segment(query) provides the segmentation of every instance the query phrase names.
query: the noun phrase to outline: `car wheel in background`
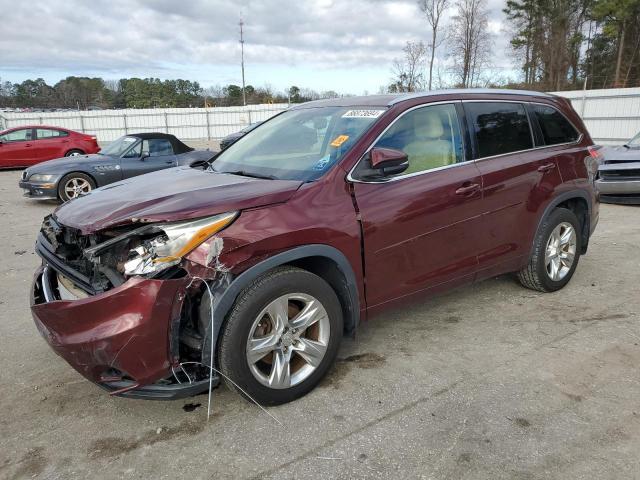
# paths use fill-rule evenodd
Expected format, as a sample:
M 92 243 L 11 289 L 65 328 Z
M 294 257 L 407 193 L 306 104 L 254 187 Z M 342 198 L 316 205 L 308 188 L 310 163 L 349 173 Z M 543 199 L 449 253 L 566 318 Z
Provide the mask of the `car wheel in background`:
M 528 265 L 517 274 L 522 285 L 528 288 L 544 292 L 552 292 L 563 288 L 569 281 L 575 272 L 580 256 L 580 248 L 582 244 L 580 223 L 573 211 L 563 208 L 557 208 L 545 219 L 536 235 L 533 253 Z
M 275 405 L 291 401 L 305 394 L 315 387 L 325 375 L 335 359 L 343 332 L 343 319 L 340 303 L 333 289 L 320 277 L 310 272 L 294 267 L 280 267 L 261 276 L 239 295 L 229 315 L 221 336 L 218 359 L 223 373 L 230 379 L 229 386 L 241 393 L 245 392 L 261 404 Z
M 65 157 L 77 156 L 84 155 L 85 152 L 81 151 L 83 150 L 76 149 L 72 149 L 65 154 Z
M 90 192 L 92 190 L 96 187 L 95 181 L 89 176 L 83 173 L 78 172 L 74 172 L 67 175 L 61 179 L 58 185 L 58 196 L 61 201 L 65 202 Z

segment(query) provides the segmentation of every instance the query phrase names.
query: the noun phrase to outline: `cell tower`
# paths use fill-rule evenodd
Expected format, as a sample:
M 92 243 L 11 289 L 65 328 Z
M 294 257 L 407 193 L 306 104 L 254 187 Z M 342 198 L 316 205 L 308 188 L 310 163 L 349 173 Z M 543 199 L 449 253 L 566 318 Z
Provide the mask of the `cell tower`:
M 244 23 L 241 17 L 239 24 L 240 30 L 241 59 L 242 81 L 242 89 L 243 105 L 246 106 L 246 101 L 245 80 L 244 57 L 244 46 L 243 29 Z

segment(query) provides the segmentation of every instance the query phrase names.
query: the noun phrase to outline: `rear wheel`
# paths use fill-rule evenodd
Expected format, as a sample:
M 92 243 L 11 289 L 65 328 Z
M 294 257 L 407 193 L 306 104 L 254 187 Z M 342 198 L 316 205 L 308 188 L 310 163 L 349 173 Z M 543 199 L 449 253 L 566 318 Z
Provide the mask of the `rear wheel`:
M 265 274 L 248 287 L 238 298 L 230 313 L 220 339 L 219 362 L 222 372 L 257 401 L 262 404 L 279 404 L 291 401 L 309 392 L 324 376 L 335 359 L 342 335 L 343 318 L 339 301 L 334 291 L 325 281 L 313 273 L 293 267 L 281 267 Z M 227 382 L 231 389 L 239 390 L 231 382 Z
M 81 151 L 83 150 L 76 149 L 72 149 L 65 154 L 65 157 L 77 156 L 84 155 L 85 152 Z
M 561 289 L 569 282 L 575 271 L 580 257 L 580 245 L 582 244 L 580 223 L 574 212 L 564 208 L 557 208 L 545 219 L 536 236 L 533 254 L 527 266 L 518 273 L 518 277 L 522 285 L 528 288 L 544 292 L 551 292 Z
M 83 173 L 78 172 L 74 172 L 67 175 L 61 179 L 58 185 L 58 195 L 61 201 L 65 202 L 88 193 L 96 187 L 95 181 L 89 176 Z

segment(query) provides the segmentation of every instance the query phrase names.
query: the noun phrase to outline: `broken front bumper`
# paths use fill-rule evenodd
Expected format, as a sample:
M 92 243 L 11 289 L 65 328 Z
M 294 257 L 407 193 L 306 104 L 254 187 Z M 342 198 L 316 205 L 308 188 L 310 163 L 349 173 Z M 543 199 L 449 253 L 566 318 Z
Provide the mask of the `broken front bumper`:
M 177 366 L 178 354 L 172 340 L 177 334 L 175 327 L 179 319 L 186 288 L 189 282 L 188 278 L 162 280 L 142 278 L 131 278 L 121 285 L 108 291 L 74 300 L 63 300 L 57 282 L 59 271 L 46 261 L 35 273 L 31 297 L 31 310 L 36 326 L 49 345 L 75 369 L 85 377 L 116 395 L 139 398 L 166 399 L 182 398 L 199 393 L 207 389 L 209 381 L 172 383 L 172 366 Z M 215 376 L 215 385 L 220 380 Z

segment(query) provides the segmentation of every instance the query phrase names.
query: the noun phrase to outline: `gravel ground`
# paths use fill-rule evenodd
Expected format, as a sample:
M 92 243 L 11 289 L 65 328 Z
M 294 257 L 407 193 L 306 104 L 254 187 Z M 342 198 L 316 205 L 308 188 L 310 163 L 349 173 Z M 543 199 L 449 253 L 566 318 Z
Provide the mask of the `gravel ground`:
M 362 326 L 356 340 L 344 339 L 337 365 L 318 389 L 294 403 L 269 409 L 285 426 L 281 427 L 258 408 L 222 387 L 214 391 L 212 419 L 206 420 L 206 395 L 170 403 L 112 398 L 77 374 L 45 344 L 32 323 L 27 300 L 31 276 L 38 262 L 32 247 L 42 218 L 54 205 L 23 200 L 16 185 L 20 172 L 0 172 L 1 255 L 4 260 L 0 293 L 1 320 L 0 478 L 82 479 L 87 478 L 366 478 L 609 479 L 640 478 L 640 317 L 640 207 L 602 205 L 600 226 L 570 285 L 558 293 L 541 294 L 521 288 L 511 276 L 500 277 L 382 315 Z

